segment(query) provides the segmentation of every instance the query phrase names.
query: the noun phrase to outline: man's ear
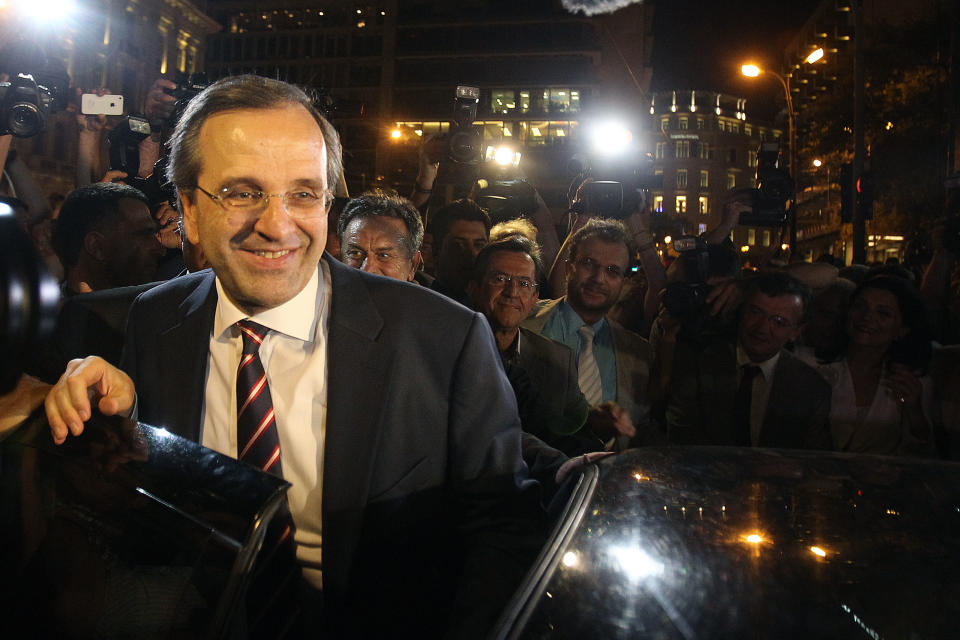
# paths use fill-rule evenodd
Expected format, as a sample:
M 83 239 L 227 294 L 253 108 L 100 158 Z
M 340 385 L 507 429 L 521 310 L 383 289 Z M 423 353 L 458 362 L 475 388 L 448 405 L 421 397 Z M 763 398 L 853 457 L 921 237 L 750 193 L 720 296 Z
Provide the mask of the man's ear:
M 100 231 L 90 231 L 84 236 L 82 245 L 83 251 L 98 261 L 102 262 L 106 261 L 109 250 L 107 246 L 106 237 Z
M 420 269 L 422 262 L 422 254 L 420 250 L 416 251 L 411 260 L 413 268 L 414 273 Z M 412 273 L 411 276 L 412 279 Z
M 198 216 L 199 214 L 197 202 L 190 197 L 187 193 L 178 190 L 179 205 L 183 218 L 183 227 L 189 242 L 195 245 L 199 245 Z

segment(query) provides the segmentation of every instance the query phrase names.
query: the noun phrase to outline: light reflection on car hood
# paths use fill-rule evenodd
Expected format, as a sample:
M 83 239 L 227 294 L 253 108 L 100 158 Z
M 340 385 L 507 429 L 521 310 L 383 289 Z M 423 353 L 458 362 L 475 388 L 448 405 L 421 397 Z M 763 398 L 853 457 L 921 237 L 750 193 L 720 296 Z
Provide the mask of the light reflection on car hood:
M 960 605 L 960 465 L 884 457 L 742 449 L 693 447 L 635 450 L 604 460 L 586 474 L 578 498 L 590 498 L 583 509 L 566 514 L 567 525 L 583 517 L 565 536 L 562 527 L 514 611 L 500 637 L 546 638 L 843 637 L 887 638 L 956 636 Z

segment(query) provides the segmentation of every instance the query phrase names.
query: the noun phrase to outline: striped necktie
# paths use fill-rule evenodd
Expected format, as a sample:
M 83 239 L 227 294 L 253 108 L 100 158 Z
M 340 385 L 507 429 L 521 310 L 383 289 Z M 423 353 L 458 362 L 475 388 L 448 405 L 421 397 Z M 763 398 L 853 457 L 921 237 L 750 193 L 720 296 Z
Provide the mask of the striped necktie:
M 246 596 L 250 638 L 283 638 L 289 634 L 300 613 L 297 579 L 300 571 L 296 561 L 293 539 L 293 520 L 285 506 L 271 520 L 253 571 Z M 275 476 L 283 477 L 278 434 L 271 395 L 259 349 L 270 329 L 249 320 L 242 320 L 237 323 L 243 342 L 243 351 L 237 373 L 237 427 L 238 459 Z
M 599 405 L 603 399 L 603 391 L 599 367 L 594 355 L 593 346 L 595 331 L 591 326 L 583 325 L 578 329 L 581 339 L 580 352 L 578 364 L 578 380 L 581 391 L 590 406 Z
M 280 460 L 280 446 L 275 420 L 273 404 L 264 367 L 259 355 L 259 348 L 270 329 L 249 320 L 242 320 L 237 323 L 243 342 L 243 352 L 237 372 L 237 427 L 238 459 L 253 465 L 268 473 L 282 478 L 282 466 Z

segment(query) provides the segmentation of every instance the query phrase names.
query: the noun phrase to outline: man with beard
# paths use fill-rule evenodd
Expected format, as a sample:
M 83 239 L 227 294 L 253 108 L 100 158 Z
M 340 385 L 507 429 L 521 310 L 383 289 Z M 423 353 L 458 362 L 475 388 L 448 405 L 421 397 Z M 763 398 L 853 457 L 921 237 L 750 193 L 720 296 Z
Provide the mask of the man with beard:
M 568 239 L 570 251 L 566 266 L 567 295 L 560 299 L 540 301 L 532 314 L 522 325 L 528 329 L 570 347 L 577 361 L 579 387 L 591 407 L 603 407 L 608 413 L 610 422 L 618 433 L 617 446 L 625 446 L 633 438 L 633 444 L 657 441 L 651 422 L 647 390 L 651 353 L 647 341 L 605 317 L 618 298 L 631 262 L 629 233 L 621 222 L 607 219 L 592 219 Z

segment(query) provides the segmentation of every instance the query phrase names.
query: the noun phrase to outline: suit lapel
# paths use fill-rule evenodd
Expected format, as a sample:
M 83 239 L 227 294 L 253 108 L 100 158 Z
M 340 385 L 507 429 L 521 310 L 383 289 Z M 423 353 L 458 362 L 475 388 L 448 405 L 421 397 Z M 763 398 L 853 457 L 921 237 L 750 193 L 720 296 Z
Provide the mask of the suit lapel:
M 209 354 L 209 338 L 216 308 L 217 297 L 214 277 L 211 271 L 209 277 L 204 279 L 182 302 L 179 309 L 181 316 L 180 322 L 159 333 L 157 340 L 159 356 L 158 371 L 164 380 L 174 382 L 158 386 L 167 390 L 168 396 L 162 399 L 160 406 L 166 417 L 165 421 L 174 432 L 196 442 L 200 441 L 202 411 Z
M 362 522 L 361 515 L 367 500 L 379 438 L 384 388 L 390 378 L 394 350 L 377 341 L 384 322 L 360 273 L 326 256 L 331 274 L 332 291 L 327 344 L 327 406 L 323 461 L 323 496 L 324 582 L 329 585 L 337 582 L 347 574 Z

